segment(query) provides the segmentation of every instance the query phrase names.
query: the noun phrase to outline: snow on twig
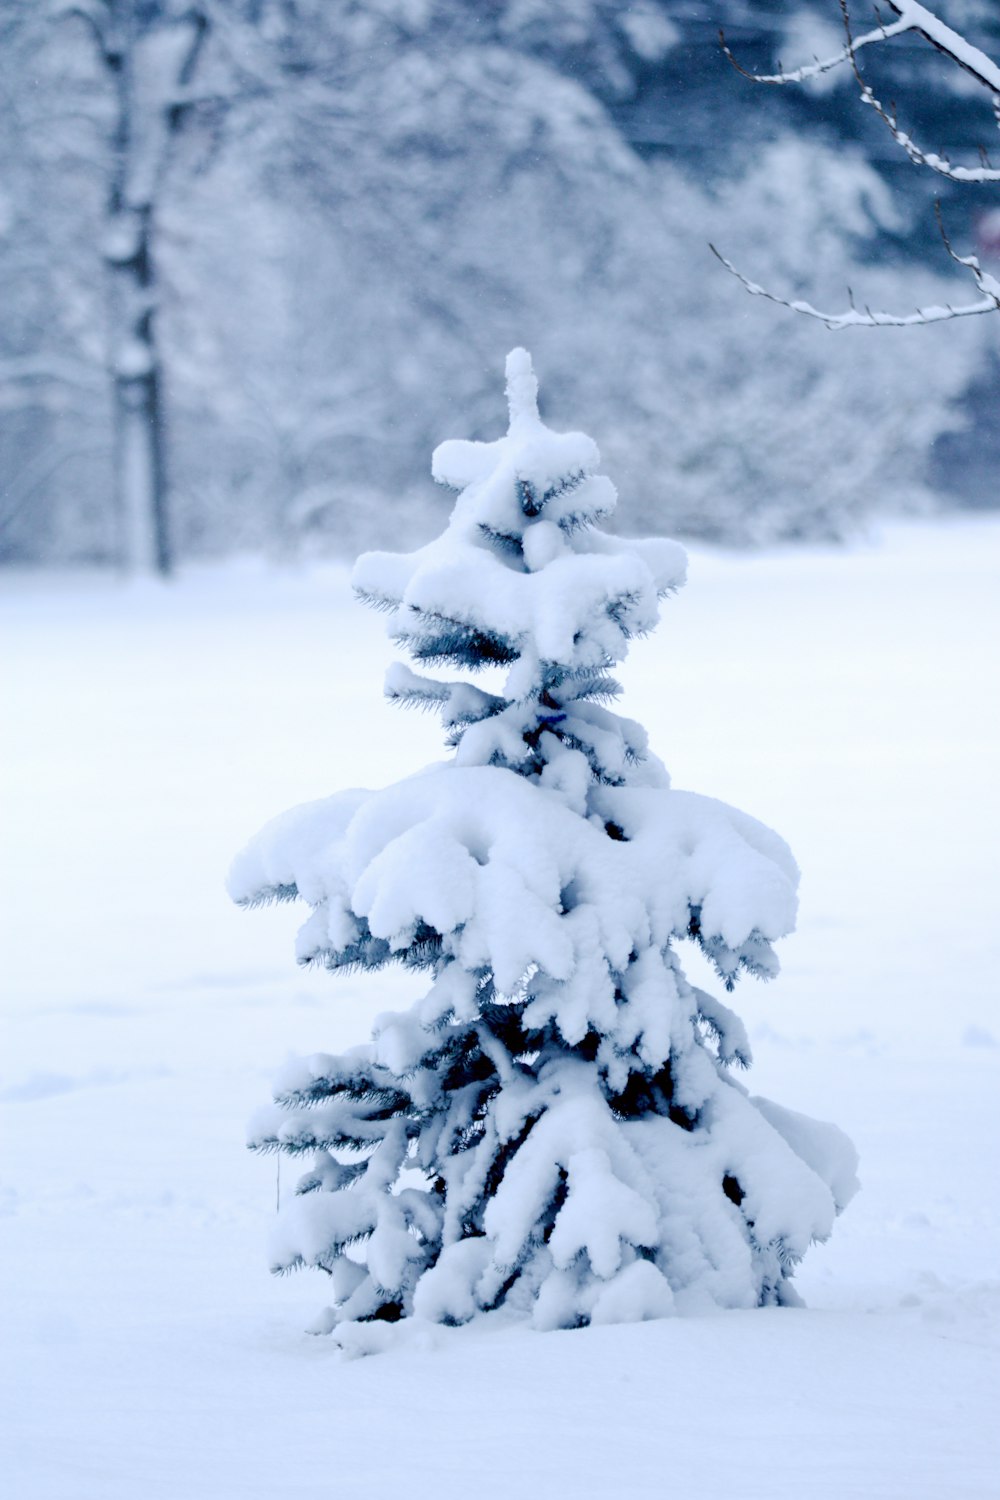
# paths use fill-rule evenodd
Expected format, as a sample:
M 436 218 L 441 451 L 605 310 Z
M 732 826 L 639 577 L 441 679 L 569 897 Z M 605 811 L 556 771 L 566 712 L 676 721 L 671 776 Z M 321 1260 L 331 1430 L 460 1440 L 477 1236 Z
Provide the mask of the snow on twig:
M 789 71 L 782 69 L 773 74 L 759 74 L 745 68 L 738 62 L 725 40 L 725 32 L 720 29 L 720 40 L 727 59 L 740 74 L 754 82 L 776 85 L 802 83 L 832 70 L 846 63 L 864 47 L 880 43 L 907 32 L 917 32 L 934 47 L 949 57 L 994 94 L 1000 95 L 1000 65 L 948 26 L 915 0 L 888 0 L 889 6 L 899 19 L 887 25 L 881 25 L 857 37 L 852 37 L 848 29 L 848 41 L 842 49 L 832 56 Z M 840 0 L 845 23 L 849 25 L 846 0 Z
M 720 30 L 720 40 L 726 57 L 740 74 L 754 82 L 772 84 L 803 83 L 848 62 L 855 78 L 862 103 L 873 109 L 911 161 L 955 182 L 979 184 L 1000 182 L 1000 169 L 994 168 L 982 148 L 980 166 L 954 166 L 946 155 L 925 150 L 899 125 L 895 105 L 885 107 L 862 76 L 856 56 L 862 48 L 914 31 L 990 91 L 993 118 L 1000 128 L 1000 66 L 916 0 L 887 0 L 897 19 L 855 38 L 853 34 L 847 0 L 839 0 L 846 36 L 845 46 L 835 55 L 786 73 L 757 74 L 739 65 Z M 832 329 L 859 326 L 907 327 L 1000 311 L 1000 281 L 983 269 L 976 255 L 960 256 L 951 247 L 937 204 L 938 224 L 948 253 L 953 261 L 970 272 L 982 299 L 962 305 L 928 306 L 903 315 L 854 307 L 839 313 L 825 312 L 804 300 L 785 298 L 751 281 L 712 245 L 712 252 L 751 295 L 761 296 L 798 313 L 819 320 Z
M 750 280 L 711 243 L 710 250 L 722 264 L 743 286 L 748 293 L 764 298 L 797 313 L 820 321 L 833 331 L 849 327 L 902 327 L 917 326 L 985 313 L 1000 311 L 1000 282 L 980 270 L 975 257 L 962 258 L 950 251 L 956 261 L 973 269 L 976 281 L 984 292 L 984 297 L 978 302 L 956 306 L 949 304 L 918 308 L 912 313 L 903 315 L 852 306 L 847 311 L 838 313 L 822 311 L 805 300 L 785 298 Z
M 984 150 L 980 166 L 972 168 L 953 165 L 947 156 L 921 148 L 909 133 L 900 128 L 894 104 L 887 110 L 862 76 L 856 58 L 857 45 L 852 35 L 849 12 L 846 0 L 840 0 L 847 41 L 846 49 L 862 102 L 873 109 L 889 130 L 897 144 L 902 148 L 913 163 L 925 167 L 953 181 L 967 183 L 1000 182 L 1000 170 L 992 168 Z M 986 78 L 966 65 L 957 53 L 921 31 L 936 47 L 982 82 L 987 82 Z M 994 117 L 1000 125 L 1000 92 L 993 91 L 992 102 Z M 995 89 L 995 85 L 986 83 Z

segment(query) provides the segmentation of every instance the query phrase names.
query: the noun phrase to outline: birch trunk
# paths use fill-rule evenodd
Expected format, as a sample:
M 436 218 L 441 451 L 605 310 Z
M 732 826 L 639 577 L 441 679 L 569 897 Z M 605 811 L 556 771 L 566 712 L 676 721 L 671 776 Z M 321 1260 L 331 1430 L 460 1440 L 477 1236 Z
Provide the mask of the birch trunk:
M 114 480 L 122 565 L 130 572 L 170 573 L 172 560 L 168 524 L 160 370 L 154 323 L 155 284 L 149 246 L 148 213 L 130 216 L 127 211 L 112 218 L 112 236 L 120 245 L 126 234 L 134 236 L 135 248 L 127 254 L 109 252 L 106 257 L 111 283 L 113 415 L 114 427 Z M 121 222 L 133 217 L 136 223 Z
M 153 207 L 149 174 L 141 170 L 137 155 L 141 154 L 144 134 L 138 114 L 144 103 L 137 98 L 130 7 L 118 7 L 115 42 L 106 55 L 115 86 L 115 134 L 105 258 L 109 278 L 114 437 L 114 483 L 122 565 L 130 572 L 168 574 L 172 561 L 168 528 L 166 473 L 164 455 L 160 367 L 155 328 L 156 286 L 152 247 Z

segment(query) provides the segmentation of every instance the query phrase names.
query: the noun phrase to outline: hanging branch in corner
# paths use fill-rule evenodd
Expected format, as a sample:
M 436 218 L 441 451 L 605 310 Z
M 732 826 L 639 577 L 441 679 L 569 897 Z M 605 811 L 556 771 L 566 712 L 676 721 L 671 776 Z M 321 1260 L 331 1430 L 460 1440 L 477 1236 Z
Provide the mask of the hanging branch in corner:
M 1000 169 L 993 166 L 985 148 L 981 148 L 979 166 L 954 165 L 947 153 L 924 150 L 899 124 L 895 103 L 885 107 L 860 73 L 857 56 L 864 47 L 882 44 L 906 32 L 920 36 L 989 92 L 994 123 L 1000 128 L 1000 65 L 915 0 L 888 0 L 897 20 L 854 37 L 847 0 L 839 0 L 846 37 L 845 46 L 837 53 L 790 71 L 762 74 L 744 68 L 735 57 L 720 28 L 720 42 L 725 55 L 739 75 L 756 83 L 779 86 L 804 83 L 846 64 L 851 67 L 862 103 L 874 110 L 911 162 L 955 182 L 980 185 L 1000 182 Z M 857 307 L 849 291 L 850 307 L 845 311 L 827 312 L 802 299 L 791 299 L 764 287 L 749 278 L 712 244 L 712 253 L 752 296 L 760 296 L 836 330 L 851 327 L 911 327 L 1000 311 L 1000 280 L 982 267 L 976 254 L 960 255 L 954 250 L 944 226 L 940 203 L 935 204 L 935 210 L 944 246 L 951 259 L 969 273 L 980 295 L 976 302 L 919 307 L 911 313 L 902 314 Z

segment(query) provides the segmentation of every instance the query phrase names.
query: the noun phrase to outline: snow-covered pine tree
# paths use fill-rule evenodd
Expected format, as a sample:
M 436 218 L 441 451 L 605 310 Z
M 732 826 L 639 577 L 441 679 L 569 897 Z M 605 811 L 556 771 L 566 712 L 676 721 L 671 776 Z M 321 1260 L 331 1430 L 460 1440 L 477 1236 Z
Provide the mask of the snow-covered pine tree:
M 412 1315 L 453 1324 L 502 1307 L 545 1329 L 793 1300 L 788 1278 L 811 1241 L 824 1238 L 855 1188 L 855 1152 L 841 1132 L 749 1095 L 734 1072 L 751 1062 L 744 1026 L 726 1005 L 685 980 L 676 949 L 685 939 L 699 944 L 729 990 L 741 970 L 766 979 L 778 969 L 771 942 L 793 927 L 798 871 L 784 842 L 752 818 L 706 797 L 673 790 L 641 727 L 606 707 L 620 689 L 608 672 L 658 619 L 658 599 L 684 582 L 685 553 L 672 541 L 613 538 L 597 528 L 617 502 L 593 441 L 579 433 L 553 433 L 539 421 L 531 359 L 520 349 L 507 357 L 508 435 L 492 443 L 447 441 L 434 452 L 434 478 L 460 492 L 448 529 L 414 554 L 369 553 L 357 561 L 353 583 L 364 601 L 391 612 L 391 633 L 420 667 L 494 668 L 495 690 L 393 666 L 386 690 L 397 703 L 438 707 L 453 755 L 384 791 L 350 791 L 290 812 L 266 827 L 235 862 L 230 891 L 241 904 L 300 896 L 314 908 L 299 937 L 298 960 L 338 970 L 400 963 L 430 973 L 430 989 L 406 1012 L 381 1016 L 372 1041 L 341 1056 L 316 1055 L 285 1069 L 271 1105 L 252 1123 L 252 1148 L 315 1157 L 276 1223 L 274 1270 L 313 1264 L 331 1273 L 334 1301 L 317 1328 Z

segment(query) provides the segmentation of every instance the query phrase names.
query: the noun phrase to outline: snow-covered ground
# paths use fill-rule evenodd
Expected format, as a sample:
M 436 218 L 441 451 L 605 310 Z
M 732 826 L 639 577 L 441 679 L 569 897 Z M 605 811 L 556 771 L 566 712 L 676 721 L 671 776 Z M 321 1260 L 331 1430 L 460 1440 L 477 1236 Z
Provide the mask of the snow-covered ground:
M 783 944 L 784 974 L 771 987 L 742 982 L 733 998 L 755 1041 L 754 1090 L 846 1127 L 861 1150 L 863 1188 L 827 1245 L 811 1250 L 796 1281 L 810 1307 L 541 1335 L 513 1328 L 410 1331 L 389 1354 L 354 1362 L 300 1331 L 326 1299 L 321 1277 L 268 1278 L 264 1243 L 277 1189 L 275 1162 L 243 1151 L 243 1124 L 288 1054 L 347 1047 L 413 982 L 400 976 L 335 980 L 293 968 L 294 909 L 241 913 L 227 904 L 222 883 L 230 856 L 272 812 L 348 785 L 381 785 L 440 755 L 437 721 L 403 715 L 380 702 L 380 674 L 392 656 L 382 621 L 351 603 L 343 570 L 274 575 L 250 565 L 194 572 L 168 588 L 86 580 L 6 578 L 1 608 L 4 772 L 2 1129 L 3 1471 L 14 1500 L 240 1500 L 335 1497 L 686 1494 L 701 1500 L 983 1499 L 1000 1494 L 994 1439 L 1000 1358 L 996 1087 L 1000 1070 L 996 651 L 1000 635 L 1000 522 L 990 519 L 892 526 L 873 549 L 734 557 L 695 552 L 689 584 L 627 666 L 625 710 L 644 722 L 678 785 L 720 797 L 769 822 L 790 840 L 804 870 L 800 932 Z

